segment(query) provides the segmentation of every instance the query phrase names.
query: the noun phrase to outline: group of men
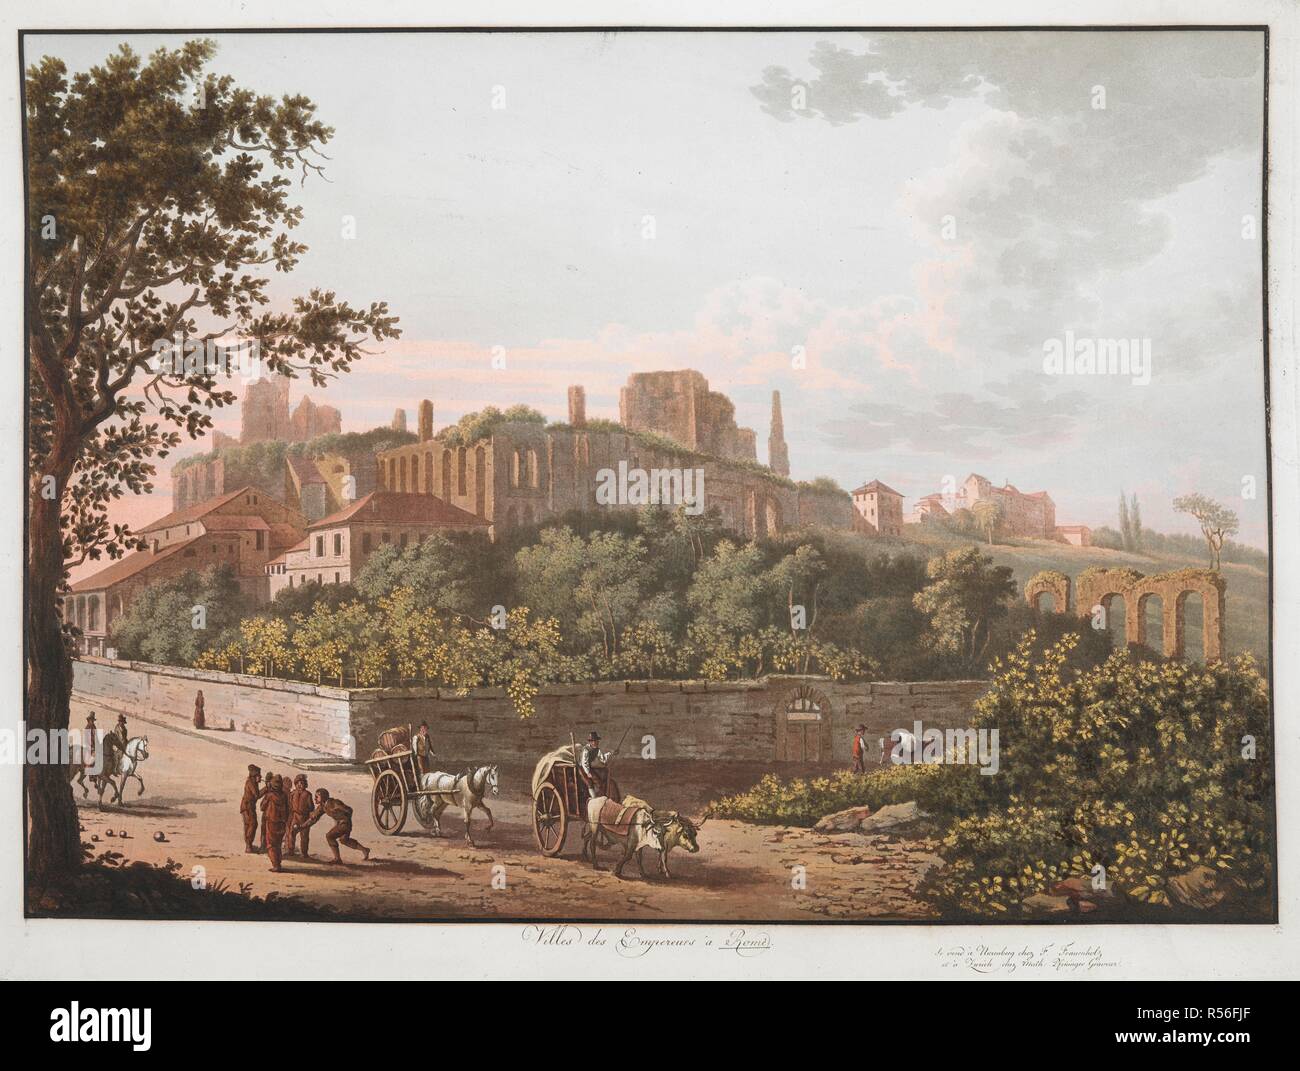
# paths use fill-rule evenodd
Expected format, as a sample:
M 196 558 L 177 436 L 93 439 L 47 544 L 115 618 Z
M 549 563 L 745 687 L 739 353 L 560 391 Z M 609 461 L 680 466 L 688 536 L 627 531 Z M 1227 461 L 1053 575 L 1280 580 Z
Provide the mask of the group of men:
M 312 794 L 305 774 L 297 774 L 290 783 L 281 775 L 267 771 L 264 777 L 257 764 L 249 764 L 240 807 L 247 854 L 262 851 L 271 859 L 271 872 L 282 872 L 282 857 L 295 855 L 298 846 L 304 859 L 310 858 L 310 828 L 327 815 L 335 823 L 326 834 L 326 840 L 331 850 L 333 863 L 342 863 L 339 844 L 363 853 L 363 861 L 370 859 L 370 850 L 352 837 L 352 808 L 320 787 Z M 260 848 L 257 844 L 259 806 L 261 814 Z

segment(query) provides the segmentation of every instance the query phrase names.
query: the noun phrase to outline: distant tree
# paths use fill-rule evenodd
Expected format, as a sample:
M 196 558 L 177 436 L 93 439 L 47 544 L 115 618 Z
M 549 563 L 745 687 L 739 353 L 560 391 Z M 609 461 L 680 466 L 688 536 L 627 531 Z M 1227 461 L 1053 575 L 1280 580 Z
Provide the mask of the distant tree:
M 1131 520 L 1129 512 L 1128 502 L 1125 494 L 1121 492 L 1118 505 L 1118 521 L 1122 544 L 1122 548 L 1127 551 L 1132 549 L 1133 541 Z
M 1199 523 L 1208 548 L 1211 569 L 1219 571 L 1221 567 L 1221 555 L 1225 540 L 1239 531 L 1239 522 L 1236 513 L 1222 506 L 1217 502 L 1198 492 L 1174 498 L 1173 506 L 1176 511 L 1191 514 Z
M 934 649 L 955 656 L 966 670 L 974 672 L 982 669 L 982 658 L 991 638 L 991 623 L 1007 613 L 1007 605 L 1017 590 L 1009 568 L 994 565 L 991 558 L 972 546 L 955 550 L 931 560 L 926 568 L 930 583 L 914 597 L 914 605 L 929 617 L 927 640 Z
M 1132 493 L 1129 509 L 1129 516 L 1132 538 L 1132 545 L 1131 549 L 1135 552 L 1140 552 L 1143 548 L 1143 533 L 1140 507 L 1136 493 Z
M 990 499 L 983 499 L 975 503 L 972 512 L 975 523 L 980 531 L 986 533 L 988 544 L 992 545 L 994 532 L 1001 522 L 1003 514 L 1000 504 Z
M 827 572 L 825 564 L 815 547 L 804 545 L 782 559 L 768 572 L 767 587 L 785 596 L 786 623 L 791 639 L 802 646 L 798 672 L 806 672 L 811 653 L 810 640 L 817 624 L 819 592 Z
M 396 544 L 384 544 L 370 556 L 355 582 L 356 589 L 366 599 L 377 601 L 401 589 L 408 590 L 415 606 L 449 612 L 484 621 L 491 607 L 479 604 L 476 595 L 477 582 L 481 578 L 482 554 L 489 545 L 485 537 L 453 542 L 447 535 L 436 533 L 403 549 Z
M 753 542 L 740 546 L 726 539 L 719 543 L 712 556 L 702 564 L 695 575 L 687 597 L 693 623 L 729 635 L 754 634 L 767 620 L 770 583 L 759 548 Z
M 151 585 L 134 597 L 125 613 L 113 624 L 112 642 L 122 657 L 164 665 L 190 666 L 204 649 L 231 640 L 237 632 L 239 621 L 249 608 L 249 600 L 241 593 L 233 566 L 227 564 L 207 567 L 201 574 L 191 570 Z

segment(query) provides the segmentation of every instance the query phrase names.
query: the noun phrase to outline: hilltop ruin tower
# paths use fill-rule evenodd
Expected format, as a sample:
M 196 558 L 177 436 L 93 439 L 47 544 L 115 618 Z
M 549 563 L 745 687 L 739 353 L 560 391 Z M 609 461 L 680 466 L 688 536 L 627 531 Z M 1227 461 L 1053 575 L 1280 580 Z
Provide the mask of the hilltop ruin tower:
M 405 408 L 397 408 L 395 412 L 390 426 L 392 430 L 402 432 L 407 431 L 407 418 Z
M 771 423 L 768 443 L 769 467 L 780 476 L 788 477 L 790 471 L 788 449 L 784 436 L 780 394 L 778 390 L 774 390 L 772 396 Z
M 569 423 L 572 428 L 586 428 L 585 393 L 585 388 L 580 385 L 568 386 L 568 403 Z

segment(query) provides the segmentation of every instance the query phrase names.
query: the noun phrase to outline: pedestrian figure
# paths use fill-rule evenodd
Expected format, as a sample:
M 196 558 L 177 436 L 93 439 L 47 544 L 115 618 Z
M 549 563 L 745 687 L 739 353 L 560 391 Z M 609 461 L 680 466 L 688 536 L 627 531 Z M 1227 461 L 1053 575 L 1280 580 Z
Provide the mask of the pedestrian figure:
M 370 856 L 370 850 L 351 837 L 352 823 L 352 809 L 341 800 L 330 796 L 328 790 L 319 787 L 315 794 L 316 807 L 306 823 L 306 828 L 310 828 L 324 816 L 329 815 L 334 821 L 334 825 L 326 834 L 326 839 L 333 854 L 332 863 L 342 863 L 339 847 L 340 843 L 363 853 L 363 861 L 368 860 Z
M 856 728 L 852 748 L 853 773 L 861 774 L 865 772 L 864 764 L 867 746 L 864 737 L 866 726 L 860 723 Z
M 428 721 L 420 723 L 416 734 L 412 742 L 412 748 L 418 780 L 422 780 L 425 774 L 431 770 L 433 757 L 432 743 L 429 734 Z
M 267 836 L 267 850 L 271 863 L 270 869 L 273 873 L 282 871 L 282 847 L 289 815 L 289 806 L 282 777 L 276 774 L 268 789 L 265 798 L 264 828 Z
M 302 856 L 310 859 L 309 848 L 310 831 L 307 823 L 314 809 L 314 803 L 306 775 L 300 774 L 295 777 L 293 790 L 289 797 L 290 805 L 289 825 L 286 854 L 293 855 L 295 851 L 295 839 L 300 843 Z
M 196 696 L 195 702 L 193 723 L 195 728 L 199 730 L 205 730 L 204 696 L 202 690 L 198 690 Z
M 260 807 L 263 816 L 260 843 L 261 850 L 265 853 L 268 849 L 268 837 L 266 821 L 266 812 L 269 805 L 269 795 L 276 775 L 269 771 L 265 774 L 264 785 L 262 792 L 262 801 Z
M 258 826 L 257 811 L 257 804 L 264 791 L 261 785 L 261 770 L 256 764 L 249 764 L 248 771 L 240 807 L 244 830 L 245 848 L 246 853 L 253 853 L 257 850 L 254 844 Z

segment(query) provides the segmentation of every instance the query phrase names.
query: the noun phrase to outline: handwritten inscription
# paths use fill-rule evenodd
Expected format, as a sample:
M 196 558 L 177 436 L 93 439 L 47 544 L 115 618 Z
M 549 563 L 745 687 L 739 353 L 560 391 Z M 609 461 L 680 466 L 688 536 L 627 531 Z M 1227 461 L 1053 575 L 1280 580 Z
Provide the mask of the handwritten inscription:
M 718 951 L 744 958 L 754 958 L 772 949 L 773 943 L 770 933 L 735 928 L 719 933 L 695 928 L 680 930 L 661 928 L 642 930 L 631 927 L 612 933 L 603 928 L 588 928 L 563 925 L 529 925 L 522 928 L 521 937 L 525 944 L 560 949 L 609 948 L 622 958 L 640 959 L 651 955 L 697 951 Z
M 1121 961 L 1106 956 L 1102 948 L 1095 944 L 1081 945 L 1075 942 L 1057 943 L 1048 942 L 1037 946 L 1026 945 L 1015 947 L 1007 945 L 963 944 L 941 946 L 935 953 L 941 967 L 954 970 L 965 969 L 977 974 L 1011 974 L 1021 970 L 1081 975 L 1098 970 L 1118 967 Z

